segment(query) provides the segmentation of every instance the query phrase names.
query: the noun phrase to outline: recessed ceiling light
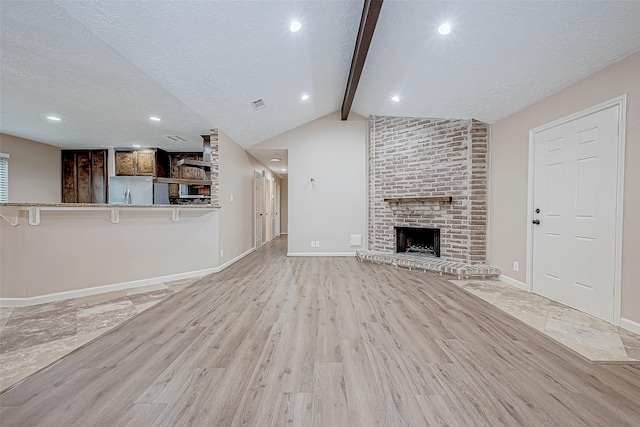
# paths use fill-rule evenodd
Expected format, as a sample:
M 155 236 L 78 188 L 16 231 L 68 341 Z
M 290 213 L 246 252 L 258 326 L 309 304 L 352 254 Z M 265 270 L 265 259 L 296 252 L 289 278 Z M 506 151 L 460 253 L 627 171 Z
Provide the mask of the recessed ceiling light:
M 451 29 L 450 25 L 448 23 L 444 23 L 440 25 L 438 29 L 439 33 L 445 35 L 450 33 Z
M 151 116 L 150 115 L 149 120 L 160 122 L 162 119 L 156 116 Z
M 302 101 L 309 99 L 309 95 L 308 94 L 304 94 L 301 96 L 301 100 L 304 100 Z
M 391 101 L 398 102 L 400 101 L 400 98 L 396 95 L 395 97 L 394 95 L 391 99 L 393 100 Z
M 281 169 L 282 172 L 286 172 L 288 170 L 284 168 Z
M 279 162 L 282 160 L 279 158 L 277 158 L 273 157 L 275 158 L 270 158 L 270 161 L 275 162 Z
M 141 146 L 142 145 L 134 144 L 131 146 L 134 148 L 140 148 Z
M 48 120 L 55 121 L 61 121 L 61 118 L 54 116 L 48 116 L 46 117 Z
M 302 25 L 299 21 L 293 21 L 290 26 L 290 31 L 293 32 L 297 32 L 301 29 Z

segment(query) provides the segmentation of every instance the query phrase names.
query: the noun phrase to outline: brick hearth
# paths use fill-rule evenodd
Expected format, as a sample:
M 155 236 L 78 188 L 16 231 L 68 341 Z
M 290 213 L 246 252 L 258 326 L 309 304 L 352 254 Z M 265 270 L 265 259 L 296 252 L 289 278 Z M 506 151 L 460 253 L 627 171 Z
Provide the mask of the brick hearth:
M 396 267 L 425 272 L 429 272 L 458 279 L 478 279 L 497 278 L 501 273 L 500 269 L 484 264 L 469 264 L 453 261 L 449 261 L 434 257 L 427 257 L 420 255 L 414 255 L 406 253 L 395 254 L 359 250 L 355 253 L 359 260 L 380 264 L 391 265 Z

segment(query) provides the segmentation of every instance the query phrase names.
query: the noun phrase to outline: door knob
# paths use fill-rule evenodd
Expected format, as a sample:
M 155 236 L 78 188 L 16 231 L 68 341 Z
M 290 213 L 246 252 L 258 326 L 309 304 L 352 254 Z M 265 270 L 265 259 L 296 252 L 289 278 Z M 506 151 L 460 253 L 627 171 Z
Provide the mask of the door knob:
M 536 219 L 532 221 L 533 224 L 538 225 L 540 224 L 540 220 Z

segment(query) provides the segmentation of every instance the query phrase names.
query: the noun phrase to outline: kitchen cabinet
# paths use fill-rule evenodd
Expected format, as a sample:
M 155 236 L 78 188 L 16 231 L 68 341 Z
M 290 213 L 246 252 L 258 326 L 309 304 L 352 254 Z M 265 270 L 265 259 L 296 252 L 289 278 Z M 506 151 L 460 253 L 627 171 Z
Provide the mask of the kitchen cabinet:
M 62 172 L 62 195 L 61 199 L 63 203 L 107 203 L 108 186 L 107 173 L 107 150 L 61 150 Z
M 166 180 L 169 184 L 169 198 L 173 200 L 182 199 L 199 199 L 203 200 L 210 199 L 211 195 L 211 158 L 210 135 L 202 135 L 203 141 L 203 152 L 177 152 L 169 153 L 171 169 L 170 174 L 170 180 Z
M 168 176 L 169 170 L 169 157 L 167 152 L 162 149 L 155 149 L 132 150 L 124 150 L 116 149 L 115 154 L 116 175 L 123 176 L 149 176 L 164 177 Z

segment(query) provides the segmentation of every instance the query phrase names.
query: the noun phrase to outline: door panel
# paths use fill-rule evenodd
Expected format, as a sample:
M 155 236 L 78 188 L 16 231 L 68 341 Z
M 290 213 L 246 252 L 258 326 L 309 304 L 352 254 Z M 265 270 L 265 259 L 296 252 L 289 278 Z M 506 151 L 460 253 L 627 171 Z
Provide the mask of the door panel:
M 562 217 L 562 186 L 563 164 L 547 165 L 548 186 L 547 197 L 547 207 L 546 211 L 548 216 L 558 217 Z
M 66 151 L 62 150 L 62 203 L 76 203 L 78 199 L 77 174 L 77 170 L 76 153 L 72 151 Z
M 155 152 L 137 151 L 139 152 L 135 152 L 135 174 L 143 176 L 153 176 L 155 173 Z
M 107 155 L 107 151 L 93 150 L 92 153 L 92 166 L 91 171 L 92 175 L 91 179 L 92 187 L 92 203 L 107 203 L 107 164 L 106 159 Z
M 595 219 L 595 197 L 597 190 L 596 186 L 597 176 L 597 157 L 582 159 L 578 160 L 578 164 L 576 196 L 576 216 L 585 219 Z
M 547 297 L 609 321 L 613 321 L 614 295 L 616 191 L 617 187 L 618 107 L 616 106 L 537 133 L 534 137 L 534 210 L 541 210 L 532 217 L 541 223 L 533 226 L 533 291 Z
M 91 165 L 91 155 L 89 151 L 77 152 L 77 163 L 78 185 L 78 197 L 77 202 L 82 203 L 91 203 L 92 201 Z

